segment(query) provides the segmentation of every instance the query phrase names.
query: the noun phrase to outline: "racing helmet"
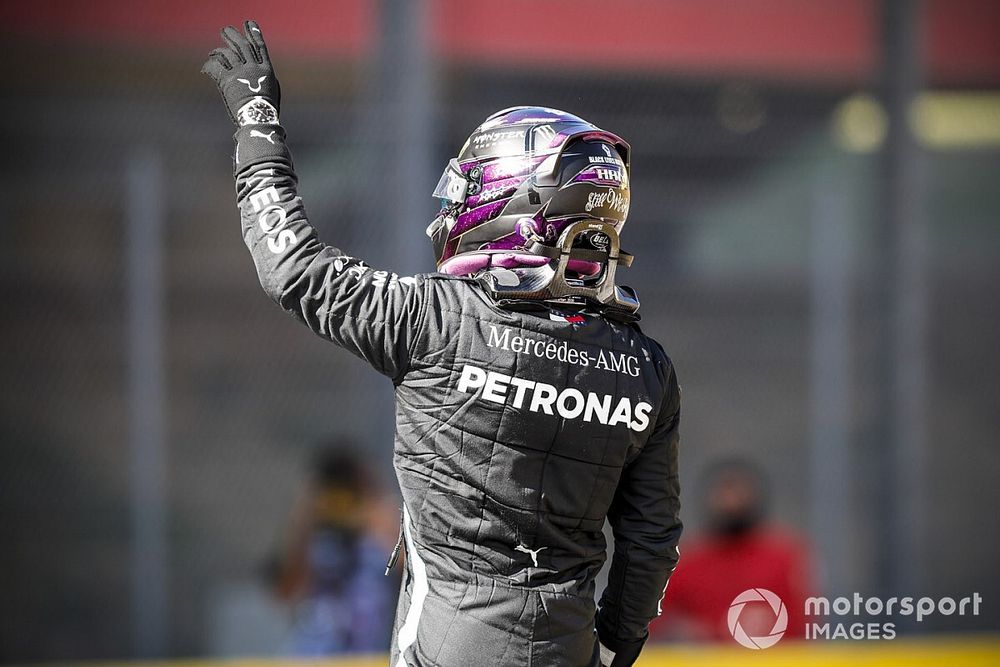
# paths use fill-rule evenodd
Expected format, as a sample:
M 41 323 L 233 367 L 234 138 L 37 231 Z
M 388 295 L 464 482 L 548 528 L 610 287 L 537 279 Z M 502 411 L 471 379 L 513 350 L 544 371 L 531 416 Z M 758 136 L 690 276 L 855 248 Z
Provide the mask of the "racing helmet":
M 495 112 L 471 134 L 456 158 L 450 160 L 433 193 L 442 202 L 439 214 L 426 229 L 433 245 L 438 271 L 453 275 L 478 275 L 495 291 L 513 299 L 552 299 L 580 297 L 633 312 L 639 305 L 632 291 L 613 285 L 617 264 L 630 265 L 632 256 L 621 251 L 618 237 L 629 211 L 629 145 L 621 138 L 571 114 L 551 108 L 521 106 Z

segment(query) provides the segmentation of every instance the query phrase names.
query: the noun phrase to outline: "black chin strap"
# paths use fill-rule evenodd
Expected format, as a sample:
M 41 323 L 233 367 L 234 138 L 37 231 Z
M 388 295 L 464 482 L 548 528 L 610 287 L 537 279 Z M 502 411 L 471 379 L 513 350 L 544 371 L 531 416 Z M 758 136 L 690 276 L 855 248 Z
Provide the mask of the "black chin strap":
M 539 313 L 557 310 L 565 312 L 566 310 L 575 311 L 597 312 L 610 319 L 626 324 L 638 322 L 642 319 L 638 312 L 609 305 L 595 304 L 591 301 L 580 298 L 568 298 L 564 299 L 552 299 L 544 301 L 525 299 L 497 299 L 496 304 L 505 309 L 520 312 L 530 312 Z M 637 299 L 633 290 L 627 287 L 621 287 L 626 293 Z

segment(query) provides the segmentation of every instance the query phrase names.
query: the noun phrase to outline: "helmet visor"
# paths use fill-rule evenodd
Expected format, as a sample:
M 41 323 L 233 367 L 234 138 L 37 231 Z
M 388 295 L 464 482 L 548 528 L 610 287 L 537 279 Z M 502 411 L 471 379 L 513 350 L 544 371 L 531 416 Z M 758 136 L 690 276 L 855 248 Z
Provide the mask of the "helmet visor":
M 469 181 L 462 172 L 457 159 L 453 157 L 449 162 L 437 184 L 433 192 L 433 196 L 446 202 L 452 204 L 465 202 L 467 196 L 469 185 Z

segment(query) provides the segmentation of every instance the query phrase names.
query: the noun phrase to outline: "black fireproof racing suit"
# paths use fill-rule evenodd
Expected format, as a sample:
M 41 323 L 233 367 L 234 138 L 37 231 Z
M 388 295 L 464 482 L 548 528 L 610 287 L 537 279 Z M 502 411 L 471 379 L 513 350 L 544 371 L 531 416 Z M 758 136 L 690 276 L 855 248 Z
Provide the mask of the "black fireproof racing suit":
M 403 277 L 375 269 L 316 239 L 296 190 L 297 180 L 280 126 L 242 126 L 236 133 L 236 182 L 243 233 L 265 291 L 285 310 L 320 335 L 360 357 L 395 383 L 394 463 L 403 499 L 406 569 L 393 637 L 391 665 L 456 667 L 593 666 L 619 652 L 618 664 L 630 664 L 640 649 L 676 560 L 680 532 L 677 467 L 679 391 L 672 365 L 660 346 L 632 325 L 593 314 L 539 308 L 533 312 L 500 307 L 475 280 L 433 274 Z M 597 612 L 594 580 L 605 559 L 604 519 L 613 527 L 615 547 L 609 582 Z

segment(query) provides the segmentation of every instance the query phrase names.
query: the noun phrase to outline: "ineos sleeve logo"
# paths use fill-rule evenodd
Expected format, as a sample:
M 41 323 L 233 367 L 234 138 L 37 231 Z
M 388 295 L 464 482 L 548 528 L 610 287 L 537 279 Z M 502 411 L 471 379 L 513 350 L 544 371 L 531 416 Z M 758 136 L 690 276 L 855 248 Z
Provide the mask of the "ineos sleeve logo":
M 283 228 L 287 225 L 287 213 L 280 201 L 280 193 L 274 185 L 262 186 L 268 183 L 273 178 L 273 170 L 267 170 L 256 184 L 249 198 L 250 205 L 257 216 L 257 224 L 260 229 L 267 237 L 267 245 L 272 254 L 280 254 L 297 243 L 297 238 L 293 230 Z

